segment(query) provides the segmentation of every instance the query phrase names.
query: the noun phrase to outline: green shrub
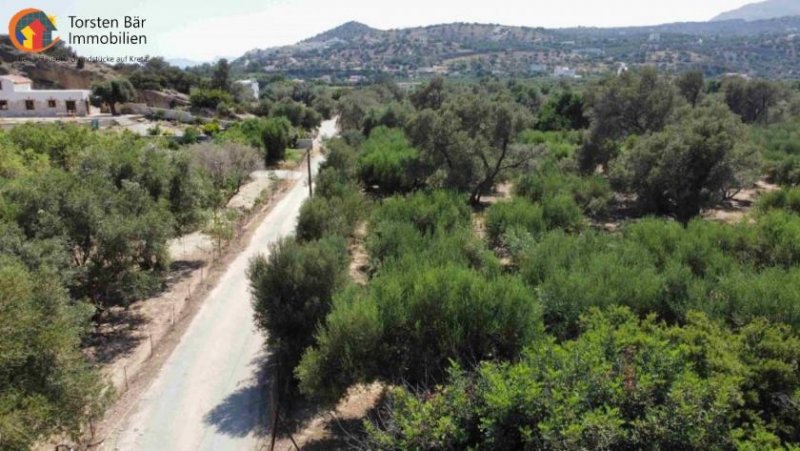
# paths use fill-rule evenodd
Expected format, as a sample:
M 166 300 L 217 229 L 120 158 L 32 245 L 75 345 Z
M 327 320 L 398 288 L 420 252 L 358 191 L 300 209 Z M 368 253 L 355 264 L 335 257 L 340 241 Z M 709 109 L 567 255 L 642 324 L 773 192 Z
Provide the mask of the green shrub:
M 251 261 L 248 273 L 252 290 L 256 324 L 266 333 L 269 346 L 278 364 L 279 388 L 289 394 L 294 385 L 291 375 L 305 348 L 312 344 L 313 333 L 330 309 L 332 294 L 346 283 L 347 258 L 346 243 L 342 238 L 335 237 L 300 245 L 292 239 L 284 239 L 272 245 L 268 257 L 259 256 Z
M 373 269 L 378 269 L 386 263 L 403 255 L 417 255 L 439 244 L 447 245 L 448 251 L 440 255 L 461 260 L 476 253 L 466 249 L 474 249 L 472 243 L 476 240 L 471 234 L 471 219 L 469 207 L 459 195 L 442 191 L 435 191 L 431 193 L 418 192 L 404 197 L 396 196 L 387 199 L 373 211 L 370 222 L 369 233 L 366 240 L 366 246 Z M 428 257 L 436 258 L 430 251 Z
M 333 309 L 324 326 L 317 334 L 317 345 L 306 352 L 297 373 L 304 393 L 335 400 L 353 383 L 379 379 L 393 383 L 432 384 L 442 380 L 451 360 L 468 367 L 488 358 L 511 358 L 541 333 L 540 311 L 532 293 L 518 279 L 505 276 L 492 277 L 455 265 L 434 266 L 418 260 L 416 264 L 384 272 L 374 278 L 365 292 L 348 292 L 335 299 Z
M 339 138 L 335 138 L 327 142 L 326 147 L 327 153 L 325 162 L 321 165 L 321 169 L 332 168 L 339 172 L 342 176 L 348 179 L 354 179 L 356 175 L 358 158 L 356 150 L 343 139 Z
M 265 152 L 264 156 L 266 164 L 271 164 L 284 160 L 286 153 L 286 149 L 289 145 L 292 138 L 292 131 L 290 122 L 286 118 L 280 117 L 264 120 L 261 130 L 260 138 Z
M 512 229 L 521 229 L 533 236 L 537 236 L 544 232 L 547 228 L 543 213 L 543 209 L 540 205 L 532 203 L 522 198 L 516 198 L 509 202 L 500 202 L 493 205 L 487 210 L 485 219 L 488 238 L 492 244 L 496 246 L 502 244 L 506 233 Z
M 734 325 L 740 325 L 761 317 L 766 318 L 773 322 L 789 324 L 800 331 L 800 270 L 796 269 L 769 268 L 761 272 L 734 271 L 723 276 L 713 285 L 694 290 L 690 295 L 692 308 L 706 312 L 711 316 L 723 319 Z
M 516 194 L 535 202 L 541 202 L 547 198 L 563 194 L 572 196 L 580 207 L 588 214 L 597 215 L 605 213 L 613 200 L 613 193 L 607 180 L 603 176 L 595 175 L 582 177 L 552 169 L 545 169 L 523 176 L 518 181 L 515 187 Z
M 417 184 L 414 175 L 414 168 L 417 164 L 418 158 L 418 152 L 410 144 L 402 130 L 379 127 L 372 131 L 369 137 L 361 147 L 361 152 L 358 158 L 358 176 L 366 187 L 377 186 L 382 193 L 408 192 Z
M 233 104 L 234 102 L 233 97 L 228 92 L 218 89 L 194 89 L 190 95 L 190 102 L 193 108 L 204 108 L 216 110 L 220 104 Z
M 43 441 L 53 435 L 65 435 L 78 439 L 85 421 L 100 418 L 109 396 L 103 394 L 107 388 L 99 373 L 88 364 L 81 351 L 81 339 L 89 329 L 91 315 L 95 312 L 91 305 L 73 302 L 67 295 L 56 268 L 45 265 L 30 272 L 22 262 L 4 254 L 0 259 L 0 329 L 3 337 L 0 343 L 0 447 L 9 450 L 31 449 L 38 440 Z
M 327 198 L 320 196 L 314 197 L 306 201 L 301 208 L 296 229 L 297 239 L 301 241 L 314 241 L 330 235 L 345 237 L 350 235 L 357 221 L 362 214 L 363 201 L 359 193 L 348 189 L 342 197 L 333 197 Z
M 444 191 L 434 191 L 430 193 L 417 192 L 404 197 L 396 196 L 384 200 L 380 208 L 375 210 L 371 223 L 376 224 L 387 221 L 410 223 L 421 233 L 431 233 L 440 229 L 447 231 L 470 224 L 470 209 L 461 196 L 456 193 Z
M 800 214 L 800 188 L 788 188 L 770 192 L 763 194 L 758 200 L 756 207 L 759 212 L 766 212 L 775 209 L 782 209 L 792 212 L 796 214 Z
M 568 195 L 561 194 L 553 197 L 545 198 L 543 202 L 543 218 L 549 229 L 562 229 L 568 231 L 580 231 L 585 226 L 585 220 L 582 211 L 573 198 Z
M 602 313 L 594 310 L 582 320 L 582 334 L 576 340 L 560 343 L 544 339 L 531 346 L 519 363 L 485 363 L 473 372 L 453 367 L 448 384 L 418 394 L 398 387 L 390 392 L 389 410 L 380 423 L 367 423 L 370 449 L 382 449 L 772 449 L 797 446 L 799 431 L 795 418 L 800 387 L 800 375 L 796 369 L 800 339 L 787 328 L 758 320 L 734 332 L 700 314 L 692 314 L 683 328 L 658 325 L 653 318 L 640 321 L 631 312 L 618 308 Z M 776 392 L 785 401 L 774 403 Z

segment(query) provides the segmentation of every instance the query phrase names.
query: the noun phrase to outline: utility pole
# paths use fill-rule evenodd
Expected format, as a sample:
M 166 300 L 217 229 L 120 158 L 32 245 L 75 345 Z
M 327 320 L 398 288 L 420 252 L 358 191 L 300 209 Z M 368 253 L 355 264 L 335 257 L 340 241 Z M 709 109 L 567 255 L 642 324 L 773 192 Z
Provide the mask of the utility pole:
M 312 141 L 312 147 L 308 149 L 307 156 L 307 161 L 308 181 L 309 193 L 309 197 L 313 197 L 312 180 L 312 175 L 311 160 L 312 152 L 314 147 Z

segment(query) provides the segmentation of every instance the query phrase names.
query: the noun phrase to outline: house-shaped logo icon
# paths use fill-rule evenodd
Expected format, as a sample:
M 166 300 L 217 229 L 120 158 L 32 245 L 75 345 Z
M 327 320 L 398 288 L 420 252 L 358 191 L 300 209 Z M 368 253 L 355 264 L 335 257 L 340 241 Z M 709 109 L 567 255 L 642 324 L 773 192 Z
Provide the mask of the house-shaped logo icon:
M 48 16 L 43 11 L 32 8 L 28 8 L 17 13 L 11 20 L 9 24 L 9 37 L 13 45 L 20 51 L 37 53 L 48 49 L 55 45 L 60 39 L 53 35 L 56 30 L 56 21 L 55 16 Z

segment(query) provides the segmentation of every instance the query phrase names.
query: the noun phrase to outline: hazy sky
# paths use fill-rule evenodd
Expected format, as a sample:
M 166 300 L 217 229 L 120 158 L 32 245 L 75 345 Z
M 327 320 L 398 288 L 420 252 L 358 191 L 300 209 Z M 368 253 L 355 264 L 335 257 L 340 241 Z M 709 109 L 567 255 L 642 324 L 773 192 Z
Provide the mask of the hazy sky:
M 92 56 L 151 55 L 199 60 L 208 60 L 220 56 L 238 56 L 250 49 L 291 44 L 351 20 L 355 20 L 383 29 L 461 21 L 547 27 L 644 25 L 680 21 L 704 21 L 721 12 L 744 5 L 749 0 L 496 0 L 486 1 L 464 0 L 401 0 L 397 1 L 355 0 L 142 0 L 123 1 L 106 0 L 1 0 L 0 15 L 5 22 L 18 10 L 33 6 L 57 17 L 59 33 L 63 40 L 69 32 L 85 32 L 69 29 L 69 16 L 121 18 L 126 15 L 137 15 L 148 20 L 143 31 L 148 37 L 148 46 L 114 46 L 76 47 L 80 54 Z

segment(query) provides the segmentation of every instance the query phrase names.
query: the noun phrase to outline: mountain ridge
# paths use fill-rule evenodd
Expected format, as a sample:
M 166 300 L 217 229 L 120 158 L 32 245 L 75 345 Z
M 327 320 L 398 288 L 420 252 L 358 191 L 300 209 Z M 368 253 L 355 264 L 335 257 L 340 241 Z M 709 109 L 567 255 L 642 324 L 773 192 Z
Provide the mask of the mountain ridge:
M 800 0 L 768 0 L 749 4 L 736 9 L 722 13 L 711 19 L 711 21 L 740 20 L 750 21 L 757 20 L 771 19 L 775 18 L 800 15 Z
M 462 22 L 385 30 L 380 30 L 359 22 L 351 21 L 292 45 L 251 50 L 233 62 L 235 67 L 246 72 L 281 72 L 303 77 L 362 75 L 366 73 L 388 72 L 405 79 L 427 74 L 476 75 L 505 74 L 522 75 L 547 72 L 571 75 L 616 71 L 619 66 L 653 65 L 668 70 L 704 69 L 710 76 L 731 72 L 800 79 L 800 62 L 796 56 L 800 47 L 800 16 L 754 21 L 733 20 L 710 22 L 689 22 L 644 26 L 608 28 L 584 27 L 553 29 Z M 561 71 L 564 66 L 575 70 Z

